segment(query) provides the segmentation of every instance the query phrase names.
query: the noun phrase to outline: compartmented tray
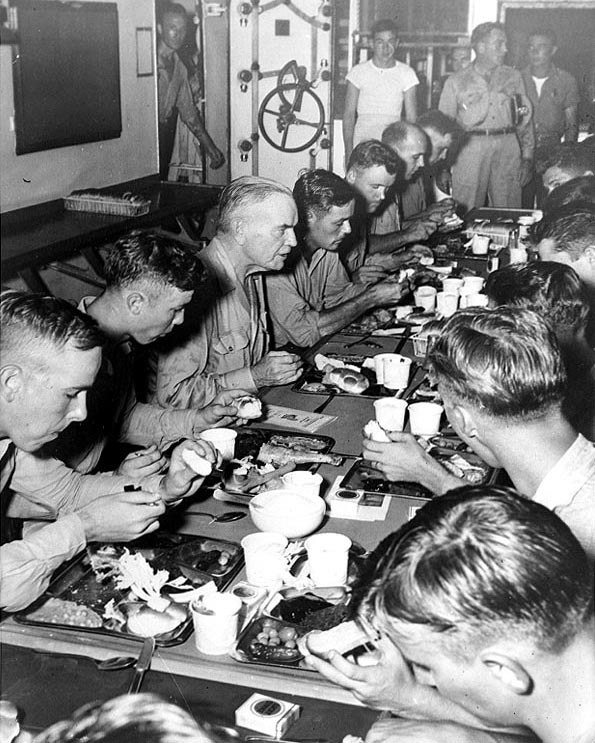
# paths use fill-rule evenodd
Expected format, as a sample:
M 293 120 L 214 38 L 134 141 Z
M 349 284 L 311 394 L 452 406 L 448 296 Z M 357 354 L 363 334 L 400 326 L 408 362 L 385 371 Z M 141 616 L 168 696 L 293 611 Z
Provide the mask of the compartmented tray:
M 300 431 L 290 431 L 251 427 L 238 428 L 235 452 L 235 459 L 241 459 L 251 455 L 256 462 L 261 446 L 265 444 L 279 445 L 291 450 L 293 445 L 295 451 L 299 451 L 300 444 L 309 450 L 316 451 L 322 454 L 328 454 L 332 449 L 335 443 L 335 439 L 329 436 L 305 433 Z
M 234 649 L 231 654 L 232 658 L 240 662 L 271 667 L 298 667 L 303 656 L 296 646 L 298 638 L 305 634 L 297 625 L 271 616 L 261 615 L 252 620 L 241 633 Z M 279 639 L 279 644 L 273 645 L 268 644 L 271 640 L 269 633 L 272 628 Z M 287 632 L 287 637 L 291 636 L 292 640 L 283 640 Z M 285 643 L 289 643 L 290 647 Z
M 449 435 L 439 434 L 428 441 L 434 446 L 428 453 L 444 466 L 450 473 L 464 478 L 462 484 L 484 484 L 492 481 L 497 471 L 486 464 L 475 454 L 469 451 L 464 443 L 457 437 Z M 395 482 L 388 481 L 380 476 L 377 470 L 370 467 L 366 460 L 357 460 L 346 474 L 340 483 L 340 487 L 348 491 L 362 491 L 368 493 L 378 493 L 386 495 L 399 496 L 430 500 L 434 496 L 430 491 L 419 483 L 403 481 Z M 458 456 L 467 463 L 469 469 L 463 469 L 456 464 Z
M 323 383 L 324 372 L 313 367 L 309 368 L 305 372 L 294 384 L 292 388 L 295 391 L 304 394 L 327 395 L 333 393 L 339 396 L 343 396 L 365 398 L 375 398 L 394 395 L 396 391 L 384 387 L 376 382 L 376 375 L 373 369 L 364 368 L 354 363 L 353 365 L 358 367 L 358 371 L 369 380 L 370 385 L 363 393 L 357 393 L 345 391 L 340 389 L 334 385 Z
M 103 582 L 98 581 L 90 562 L 89 553 L 85 551 L 72 560 L 54 579 L 45 593 L 28 608 L 13 616 L 17 623 L 63 629 L 79 632 L 85 632 L 114 637 L 142 640 L 140 636 L 127 630 L 126 625 L 120 627 L 110 620 L 103 620 L 104 609 L 110 600 L 127 604 L 126 591 L 117 588 L 111 578 Z M 130 552 L 142 554 L 154 570 L 168 570 L 171 580 L 182 575 L 195 589 L 213 580 L 220 591 L 232 581 L 243 565 L 243 552 L 239 544 L 225 540 L 193 535 L 158 532 L 131 543 L 114 546 L 116 555 L 125 546 Z M 89 608 L 103 619 L 102 626 L 90 626 L 37 619 L 34 613 L 52 599 L 73 602 L 80 607 L 82 615 Z M 192 620 L 189 613 L 185 620 L 172 630 L 155 636 L 158 646 L 169 646 L 183 643 L 192 633 Z

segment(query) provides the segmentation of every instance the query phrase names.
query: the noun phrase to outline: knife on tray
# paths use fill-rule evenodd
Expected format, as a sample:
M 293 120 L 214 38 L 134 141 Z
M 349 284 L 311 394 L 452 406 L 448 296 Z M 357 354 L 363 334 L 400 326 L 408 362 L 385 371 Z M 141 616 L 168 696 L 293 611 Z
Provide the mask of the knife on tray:
M 134 674 L 127 692 L 129 694 L 135 694 L 139 692 L 146 671 L 149 670 L 155 649 L 155 637 L 148 637 L 144 639 L 141 651 L 134 667 Z

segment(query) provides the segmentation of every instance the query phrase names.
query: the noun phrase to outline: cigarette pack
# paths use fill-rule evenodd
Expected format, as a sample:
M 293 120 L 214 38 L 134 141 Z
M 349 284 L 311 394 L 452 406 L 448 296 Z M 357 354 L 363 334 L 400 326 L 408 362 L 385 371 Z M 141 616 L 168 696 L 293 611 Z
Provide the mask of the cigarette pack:
M 300 716 L 301 709 L 299 705 L 265 696 L 254 692 L 235 712 L 235 724 L 276 738 L 281 738 L 289 728 Z

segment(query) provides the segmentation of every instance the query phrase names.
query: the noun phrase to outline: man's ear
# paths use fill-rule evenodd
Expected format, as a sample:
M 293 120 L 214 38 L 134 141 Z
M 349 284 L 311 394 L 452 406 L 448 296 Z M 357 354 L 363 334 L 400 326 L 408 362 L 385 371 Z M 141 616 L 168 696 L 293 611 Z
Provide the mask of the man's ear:
M 350 168 L 347 172 L 345 178 L 348 184 L 353 185 L 355 181 L 356 177 L 355 171 L 354 168 Z
M 531 675 L 525 667 L 516 660 L 505 654 L 489 648 L 480 653 L 480 660 L 489 672 L 502 684 L 511 692 L 518 695 L 527 695 L 531 693 L 533 689 L 533 680 Z
M 231 227 L 230 231 L 235 241 L 240 245 L 244 245 L 246 241 L 245 234 L 245 224 L 244 219 L 240 217 L 236 217 L 231 220 Z
M 158 36 L 162 37 L 162 25 L 159 21 L 157 24 L 157 26 Z
M 126 295 L 126 306 L 131 315 L 137 316 L 140 315 L 147 301 L 147 297 L 141 292 L 137 291 L 132 291 Z
M 468 438 L 475 438 L 477 435 L 477 428 L 472 413 L 465 406 L 455 402 L 449 413 L 449 417 L 455 428 Z
M 17 397 L 23 385 L 23 369 L 19 366 L 14 364 L 10 364 L 0 368 L 0 394 L 6 402 L 13 402 Z

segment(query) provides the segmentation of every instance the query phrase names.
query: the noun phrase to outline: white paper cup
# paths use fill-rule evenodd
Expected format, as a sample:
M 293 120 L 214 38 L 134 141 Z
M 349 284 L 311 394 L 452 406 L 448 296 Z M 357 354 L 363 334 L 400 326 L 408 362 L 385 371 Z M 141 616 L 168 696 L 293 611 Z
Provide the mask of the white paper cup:
M 436 308 L 438 313 L 445 317 L 450 317 L 455 313 L 458 307 L 459 298 L 458 294 L 442 292 L 436 294 Z
M 210 655 L 221 655 L 229 652 L 234 646 L 237 636 L 239 620 L 239 613 L 242 607 L 242 602 L 240 598 L 230 593 L 212 593 L 201 597 L 190 604 L 195 632 L 195 643 L 199 652 Z
M 489 247 L 491 241 L 489 236 L 485 235 L 480 235 L 474 234 L 471 243 L 472 254 L 477 255 L 487 255 Z
M 440 429 L 440 423 L 443 407 L 437 403 L 429 402 L 417 402 L 408 405 L 410 430 L 412 434 L 422 436 L 429 436 L 437 434 Z
M 474 293 L 479 293 L 483 288 L 485 282 L 483 278 L 479 276 L 468 276 L 463 279 L 463 286 Z
M 273 587 L 278 587 L 287 568 L 287 563 L 283 554 L 288 544 L 288 540 L 284 535 L 273 532 L 260 532 L 248 535 L 241 540 L 241 545 L 244 551 L 246 575 L 248 582 L 256 586 Z
M 310 576 L 316 587 L 340 586 L 345 585 L 347 580 L 349 549 L 352 543 L 348 536 L 336 533 L 321 533 L 308 538 L 305 542 L 310 572 Z
M 281 478 L 285 489 L 296 491 L 301 494 L 305 494 L 315 496 L 319 496 L 323 479 L 320 474 L 316 474 L 306 471 L 297 470 L 285 474 Z
M 212 444 L 216 450 L 220 453 L 223 460 L 228 461 L 234 458 L 235 450 L 235 444 L 237 435 L 237 431 L 229 428 L 213 428 L 201 432 L 199 437 L 204 440 Z
M 374 366 L 378 384 L 382 385 L 390 389 L 405 389 L 408 385 L 411 366 L 411 359 L 399 354 L 387 353 L 377 354 L 374 358 Z
M 432 312 L 435 308 L 437 291 L 434 287 L 426 286 L 420 286 L 414 293 L 414 297 L 416 306 L 423 307 L 425 311 Z
M 448 294 L 459 294 L 461 289 L 463 286 L 463 279 L 457 278 L 447 278 L 442 281 L 443 291 Z
M 485 294 L 476 293 L 472 293 L 468 295 L 467 294 L 466 307 L 487 307 L 489 302 L 489 297 Z
M 404 421 L 407 404 L 405 400 L 393 397 L 386 397 L 374 401 L 375 415 L 376 420 L 381 427 L 386 431 L 402 431 L 404 426 Z

